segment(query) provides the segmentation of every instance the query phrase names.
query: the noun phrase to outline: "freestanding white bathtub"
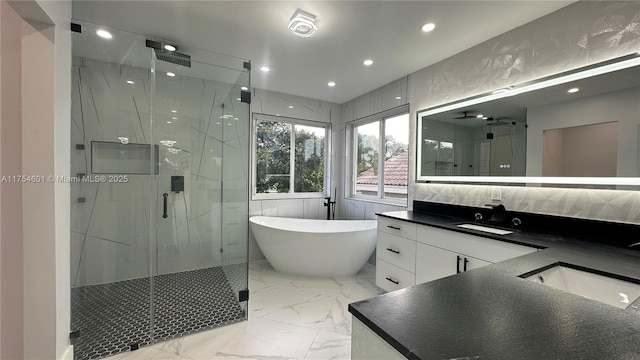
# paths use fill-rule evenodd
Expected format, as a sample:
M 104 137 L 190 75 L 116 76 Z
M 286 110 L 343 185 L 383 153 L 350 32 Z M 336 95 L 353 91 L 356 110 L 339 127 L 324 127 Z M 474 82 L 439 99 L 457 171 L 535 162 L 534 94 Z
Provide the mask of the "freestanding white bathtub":
M 326 277 L 352 275 L 358 272 L 370 257 L 376 247 L 377 233 L 377 220 L 315 220 L 258 216 L 250 217 L 250 225 L 259 247 L 273 268 L 280 272 L 287 274 L 320 277 Z

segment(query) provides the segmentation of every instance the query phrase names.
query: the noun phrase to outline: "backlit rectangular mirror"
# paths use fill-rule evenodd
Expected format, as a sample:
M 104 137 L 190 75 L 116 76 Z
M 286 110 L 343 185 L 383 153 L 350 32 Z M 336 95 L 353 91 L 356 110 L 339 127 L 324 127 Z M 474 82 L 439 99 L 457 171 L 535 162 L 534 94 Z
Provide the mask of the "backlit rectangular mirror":
M 623 189 L 640 185 L 640 149 L 639 145 L 640 111 L 640 55 L 636 53 L 626 56 L 491 93 L 419 111 L 417 115 L 417 181 L 557 186 Z

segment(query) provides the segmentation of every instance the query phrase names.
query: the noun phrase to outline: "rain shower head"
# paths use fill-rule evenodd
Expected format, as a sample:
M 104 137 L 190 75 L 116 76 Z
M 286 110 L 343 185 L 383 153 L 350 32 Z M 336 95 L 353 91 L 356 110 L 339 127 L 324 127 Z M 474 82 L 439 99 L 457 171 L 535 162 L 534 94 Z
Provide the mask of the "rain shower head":
M 158 59 L 167 62 L 191 68 L 191 60 L 190 56 L 176 51 L 174 51 L 178 48 L 174 45 L 168 44 L 164 44 L 159 41 L 152 40 L 146 39 L 146 47 L 153 48 L 155 52 Z
M 158 60 L 159 60 L 187 67 L 191 67 L 191 59 L 189 55 L 183 54 L 176 51 L 170 51 L 162 49 L 158 49 L 154 48 Z

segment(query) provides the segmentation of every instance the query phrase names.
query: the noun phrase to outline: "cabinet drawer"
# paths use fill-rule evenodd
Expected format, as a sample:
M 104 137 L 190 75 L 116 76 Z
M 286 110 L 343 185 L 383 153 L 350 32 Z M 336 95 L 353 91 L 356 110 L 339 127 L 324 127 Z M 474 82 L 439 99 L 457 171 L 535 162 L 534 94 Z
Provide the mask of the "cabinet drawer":
M 378 217 L 378 230 L 387 233 L 403 237 L 408 239 L 415 240 L 416 238 L 416 230 L 417 224 L 406 221 L 382 217 Z
M 413 273 L 415 272 L 415 261 L 416 241 L 379 231 L 377 241 L 377 259 L 381 259 L 387 262 L 402 268 Z
M 421 243 L 438 247 L 458 253 L 463 254 L 494 263 L 531 253 L 536 252 L 536 248 L 481 237 L 443 229 L 427 226 L 419 226 L 417 230 L 417 241 Z
M 394 291 L 403 288 L 415 285 L 415 276 L 414 274 L 382 260 L 376 261 L 376 285 L 381 288 L 387 291 Z

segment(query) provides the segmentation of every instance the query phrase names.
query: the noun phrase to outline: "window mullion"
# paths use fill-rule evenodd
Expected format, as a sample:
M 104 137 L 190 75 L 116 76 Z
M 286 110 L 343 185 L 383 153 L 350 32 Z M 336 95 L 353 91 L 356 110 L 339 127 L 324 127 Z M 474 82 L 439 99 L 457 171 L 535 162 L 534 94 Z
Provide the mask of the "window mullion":
M 294 183 L 295 155 L 295 126 L 292 122 L 291 126 L 290 147 L 290 173 L 289 180 L 290 186 L 289 193 L 294 193 Z
M 378 170 L 379 168 L 378 175 L 378 196 L 381 200 L 384 196 L 384 161 L 385 153 L 384 149 L 385 145 L 385 132 L 384 119 L 380 119 L 380 127 L 379 131 L 380 137 L 378 147 Z

